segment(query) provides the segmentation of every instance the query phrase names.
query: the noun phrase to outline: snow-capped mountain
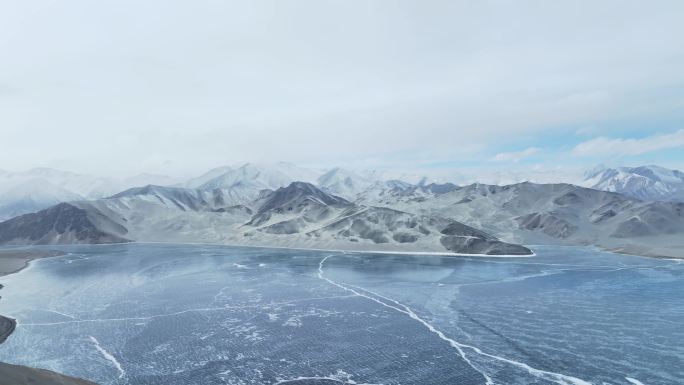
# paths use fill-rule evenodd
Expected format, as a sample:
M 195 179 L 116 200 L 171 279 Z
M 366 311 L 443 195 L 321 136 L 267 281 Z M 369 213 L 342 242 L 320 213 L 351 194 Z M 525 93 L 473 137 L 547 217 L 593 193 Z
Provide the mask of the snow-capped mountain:
M 424 201 L 445 193 L 450 192 L 458 188 L 457 186 L 451 183 L 439 184 L 432 183 L 428 184 L 412 184 L 398 180 L 377 181 L 366 189 L 356 195 L 355 202 L 357 203 L 383 205 L 393 206 L 401 202 L 410 201 Z
M 595 189 L 619 193 L 644 200 L 659 201 L 679 201 L 684 202 L 684 173 L 679 171 L 651 165 L 651 166 L 610 168 L 600 167 L 587 173 L 584 185 Z
M 308 183 L 295 182 L 274 191 L 266 190 L 264 195 L 244 205 L 231 205 L 210 191 L 169 187 L 149 186 L 129 190 L 105 199 L 58 204 L 35 213 L 23 215 L 0 223 L 0 244 L 46 244 L 126 242 L 132 241 L 209 242 L 262 246 L 362 250 L 451 252 L 494 255 L 509 254 L 527 255 L 532 252 L 523 246 L 500 241 L 495 237 L 454 220 L 435 215 L 420 215 L 382 207 L 361 206 L 327 193 Z
M 96 199 L 111 195 L 128 188 L 153 183 L 162 185 L 176 183 L 173 179 L 164 175 L 143 174 L 127 178 L 111 178 L 80 174 L 47 168 L 35 168 L 21 172 L 0 172 L 0 220 L 45 208 L 60 202 L 87 199 Z
M 340 168 L 333 168 L 320 176 L 317 181 L 319 187 L 324 191 L 344 197 L 348 199 L 354 199 L 356 195 L 365 190 L 375 182 L 374 180 L 360 175 L 352 171 Z
M 6 243 L 91 243 L 128 240 L 147 241 L 208 242 L 248 245 L 396 251 L 446 251 L 485 253 L 520 252 L 514 243 L 594 245 L 627 253 L 684 258 L 681 240 L 684 235 L 684 203 L 674 202 L 681 192 L 684 178 L 681 172 L 653 166 L 597 170 L 587 175 L 588 188 L 565 183 L 541 184 L 527 182 L 504 185 L 475 183 L 467 185 L 423 183 L 412 184 L 401 180 L 384 180 L 379 173 L 363 173 L 337 168 L 322 173 L 284 163 L 266 165 L 249 163 L 236 168 L 222 167 L 174 187 L 150 185 L 134 187 L 101 199 L 87 200 L 88 196 L 76 193 L 62 186 L 79 186 L 75 181 L 85 182 L 72 174 L 41 169 L 33 171 L 31 179 L 21 179 L 14 173 L 0 172 L 3 181 L 12 181 L 12 186 L 3 185 L 0 197 L 17 204 L 0 206 L 12 216 L 22 211 L 37 211 L 44 205 L 55 205 L 34 214 L 20 216 L 0 224 L 0 235 Z
M 203 183 L 197 186 L 197 188 L 206 190 L 217 189 L 227 189 L 239 187 L 259 190 L 264 189 L 275 189 L 286 186 L 295 181 L 308 182 L 314 182 L 319 174 L 318 172 L 283 162 L 272 164 L 262 164 L 248 163 L 234 169 L 227 169 L 227 171 L 210 178 Z
M 188 180 L 182 183 L 178 184 L 178 187 L 193 188 L 198 188 L 208 182 L 227 173 L 234 169 L 230 166 L 223 166 L 212 169 L 205 173 L 197 177 Z
M 117 179 L 113 179 L 111 183 L 113 190 L 101 192 L 98 197 L 102 197 L 133 187 L 147 185 L 169 186 L 176 184 L 178 180 L 169 176 L 165 175 L 143 173 L 135 176 Z
M 43 179 L 36 178 L 22 181 L 15 185 L 11 186 L 0 193 L 0 219 L 13 217 L 30 212 L 33 212 L 63 202 L 84 199 L 84 197 L 49 182 Z
M 404 174 L 416 183 L 407 182 L 403 179 L 392 178 L 393 173 L 383 172 L 372 170 L 355 171 L 338 167 L 323 171 L 300 167 L 286 162 L 270 163 L 247 163 L 239 167 L 226 166 L 213 169 L 202 175 L 177 185 L 179 187 L 191 188 L 205 190 L 221 189 L 242 190 L 246 195 L 266 189 L 273 190 L 287 186 L 293 182 L 304 182 L 313 184 L 325 191 L 351 200 L 355 199 L 357 195 L 377 183 L 390 183 L 410 185 L 425 185 L 428 178 L 410 174 Z

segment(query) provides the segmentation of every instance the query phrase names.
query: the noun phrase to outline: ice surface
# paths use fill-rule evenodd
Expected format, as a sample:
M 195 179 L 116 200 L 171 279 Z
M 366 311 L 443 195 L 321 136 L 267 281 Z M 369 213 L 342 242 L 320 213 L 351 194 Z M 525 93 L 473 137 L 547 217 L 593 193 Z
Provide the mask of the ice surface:
M 108 385 L 137 384 L 525 384 L 637 384 L 640 379 L 649 385 L 680 384 L 684 378 L 684 330 L 680 327 L 684 314 L 684 265 L 673 261 L 613 255 L 575 247 L 539 247 L 535 257 L 517 259 L 369 254 L 188 245 L 132 244 L 124 245 L 62 247 L 69 255 L 37 261 L 23 272 L 0 279 L 3 287 L 0 313 L 18 318 L 18 329 L 0 349 L 0 360 L 52 369 Z

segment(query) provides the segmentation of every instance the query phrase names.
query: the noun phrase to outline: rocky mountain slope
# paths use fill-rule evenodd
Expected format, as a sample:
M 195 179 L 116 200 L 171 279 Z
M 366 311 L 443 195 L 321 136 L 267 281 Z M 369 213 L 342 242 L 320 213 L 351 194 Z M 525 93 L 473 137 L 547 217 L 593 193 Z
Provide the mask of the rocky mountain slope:
M 81 195 L 72 192 L 60 186 L 51 183 L 42 179 L 29 179 L 18 183 L 10 187 L 6 187 L 4 191 L 0 192 L 0 219 L 5 219 L 36 211 L 63 202 L 84 199 Z
M 0 243 L 13 244 L 90 243 L 140 241 L 196 242 L 212 242 L 242 245 L 357 250 L 452 252 L 475 254 L 530 254 L 529 250 L 522 246 L 503 242 L 481 231 L 448 218 L 437 215 L 420 215 L 388 208 L 359 205 L 327 193 L 308 183 L 296 182 L 276 190 L 262 190 L 257 198 L 249 202 L 232 200 L 223 188 L 212 191 L 150 186 L 128 190 L 105 199 L 61 204 L 34 214 L 30 214 L 0 223 Z
M 228 169 L 227 171 L 207 180 L 203 183 L 196 186 L 196 188 L 205 190 L 218 189 L 229 189 L 238 187 L 256 190 L 267 189 L 275 189 L 286 186 L 295 181 L 314 182 L 319 175 L 316 171 L 298 167 L 288 163 L 280 162 L 273 164 L 261 164 L 247 163 L 238 168 L 232 169 Z
M 360 175 L 354 172 L 340 168 L 333 168 L 322 175 L 318 178 L 317 183 L 320 188 L 327 192 L 348 198 L 349 199 L 353 199 L 357 194 L 366 189 L 372 184 L 374 180 Z
M 26 214 L 0 223 L 0 244 L 57 244 L 80 243 L 114 243 L 129 241 L 125 237 L 127 231 L 125 227 L 102 212 L 87 204 L 82 205 L 66 203 L 62 203 L 36 213 Z
M 285 163 L 272 165 L 246 164 L 238 168 L 222 167 L 211 171 L 178 187 L 145 186 L 132 188 L 103 199 L 79 200 L 0 224 L 0 243 L 60 243 L 77 242 L 92 243 L 133 241 L 202 242 L 248 245 L 396 251 L 429 251 L 490 252 L 496 239 L 509 243 L 594 245 L 611 250 L 648 255 L 684 257 L 684 221 L 681 213 L 683 204 L 668 200 L 676 195 L 680 173 L 649 166 L 631 169 L 605 170 L 593 174 L 593 189 L 567 184 L 518 183 L 504 186 L 477 184 L 462 186 L 421 182 L 412 184 L 399 180 L 374 180 L 371 174 L 360 174 L 337 168 L 321 174 Z M 466 239 L 464 234 L 449 234 L 446 229 L 455 221 L 481 230 L 497 238 L 482 235 Z M 622 192 L 601 191 L 598 187 Z M 304 182 L 291 182 L 301 177 Z
M 684 202 L 684 173 L 677 170 L 671 170 L 656 166 L 642 166 L 640 167 L 600 168 L 587 173 L 584 185 L 600 190 L 620 193 L 629 196 L 644 200 L 661 201 L 673 201 Z
M 568 184 L 546 184 L 521 183 L 507 186 L 476 184 L 460 187 L 449 185 L 434 185 L 429 188 L 395 189 L 384 189 L 379 192 L 366 192 L 360 196 L 364 203 L 394 208 L 400 210 L 431 215 L 438 213 L 486 231 L 508 241 L 529 244 L 578 244 L 595 245 L 614 250 L 638 254 L 663 256 L 684 257 L 684 203 L 666 202 L 649 202 L 615 193 L 600 191 Z

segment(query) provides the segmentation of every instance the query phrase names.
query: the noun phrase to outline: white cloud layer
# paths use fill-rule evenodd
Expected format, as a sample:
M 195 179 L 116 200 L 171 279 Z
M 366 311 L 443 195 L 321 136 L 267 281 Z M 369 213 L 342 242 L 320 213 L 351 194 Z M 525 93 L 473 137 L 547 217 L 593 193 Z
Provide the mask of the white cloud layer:
M 584 156 L 597 156 L 616 155 L 620 156 L 639 155 L 661 150 L 684 147 L 684 128 L 675 132 L 666 134 L 658 134 L 643 138 L 635 139 L 614 138 L 600 137 L 578 144 L 572 151 L 573 155 Z
M 607 119 L 647 120 L 652 116 L 667 117 L 684 106 L 684 95 L 671 91 L 684 85 L 684 44 L 675 36 L 684 36 L 684 1 L 449 1 L 327 1 L 323 0 L 279 1 L 81 0 L 59 1 L 0 1 L 0 168 L 15 170 L 41 165 L 97 174 L 194 173 L 219 165 L 250 161 L 288 161 L 305 165 L 359 163 L 413 165 L 430 160 L 490 159 L 491 149 L 521 137 L 534 138 L 553 133 L 553 127 L 598 126 Z
M 509 152 L 499 153 L 495 155 L 492 159 L 494 161 L 518 162 L 523 159 L 527 158 L 540 152 L 540 149 L 536 147 L 530 147 L 524 150 L 516 152 Z

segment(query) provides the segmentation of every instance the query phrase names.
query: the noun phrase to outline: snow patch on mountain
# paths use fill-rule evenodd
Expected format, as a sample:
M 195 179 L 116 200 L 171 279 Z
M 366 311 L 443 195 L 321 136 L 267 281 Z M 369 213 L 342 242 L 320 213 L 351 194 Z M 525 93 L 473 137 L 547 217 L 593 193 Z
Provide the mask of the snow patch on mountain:
M 590 171 L 586 175 L 583 185 L 600 190 L 620 193 L 629 196 L 644 200 L 657 201 L 684 201 L 684 174 L 680 171 L 651 165 L 651 166 L 610 168 L 600 167 Z
M 319 174 L 315 171 L 303 168 L 284 162 L 272 164 L 267 164 L 247 163 L 235 169 L 229 169 L 225 172 L 209 179 L 197 187 L 204 190 L 211 189 L 226 189 L 238 187 L 257 189 L 269 189 L 274 190 L 281 187 L 284 187 L 295 181 L 308 182 L 314 182 Z

